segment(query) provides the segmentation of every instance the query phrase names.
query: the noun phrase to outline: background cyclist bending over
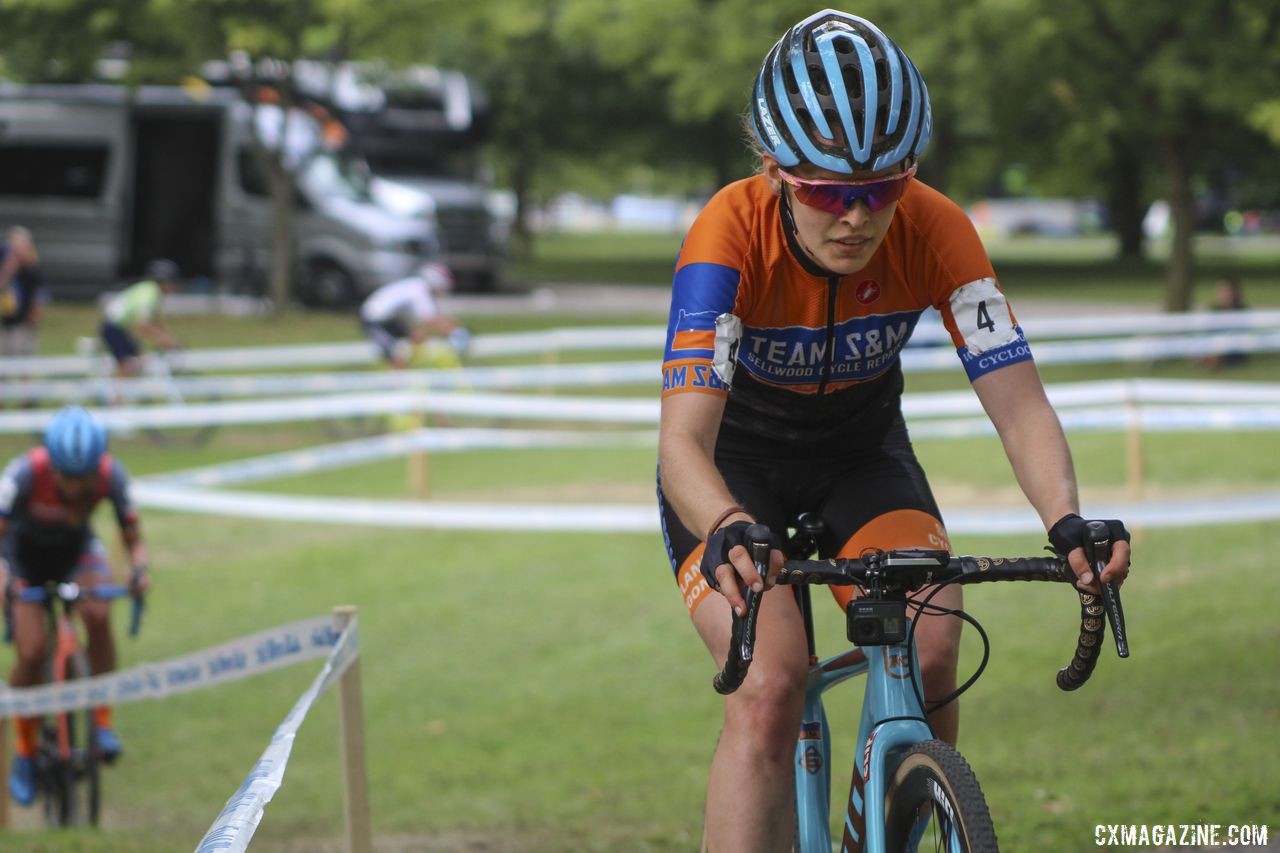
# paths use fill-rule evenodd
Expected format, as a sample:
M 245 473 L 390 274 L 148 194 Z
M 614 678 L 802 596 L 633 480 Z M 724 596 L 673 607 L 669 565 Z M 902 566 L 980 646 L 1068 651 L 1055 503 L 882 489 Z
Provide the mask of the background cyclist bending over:
M 901 411 L 903 383 L 899 355 L 923 310 L 938 309 L 977 394 L 997 429 L 1018 482 L 1084 585 L 1094 581 L 1082 554 L 1083 529 L 1071 456 L 1058 419 L 1049 405 L 1025 339 L 1006 301 L 979 238 L 960 207 L 913 177 L 933 130 L 927 89 L 908 56 L 869 21 L 828 9 L 792 26 L 767 54 L 751 92 L 748 120 L 761 157 L 761 173 L 723 188 L 701 212 L 683 243 L 675 272 L 665 358 L 659 457 L 659 502 L 671 564 L 697 631 L 720 667 L 729 644 L 730 609 L 743 607 L 742 587 L 765 588 L 741 542 L 753 519 L 778 532 L 800 511 L 819 512 L 828 529 L 819 546 L 823 556 L 855 556 L 866 548 L 950 547 L 942 518 L 909 440 Z M 808 663 L 802 621 L 792 595 L 774 594 L 763 597 L 755 658 L 744 686 L 728 697 L 708 783 L 705 844 L 711 851 L 789 850 L 794 825 L 792 764 Z M 938 699 L 955 688 L 960 623 L 957 619 L 923 616 L 916 632 L 926 698 Z M 929 717 L 937 737 L 955 741 L 959 712 L 954 702 Z M 1121 582 L 1129 569 L 1128 541 L 1115 548 L 1103 578 Z M 961 589 L 950 585 L 934 600 L 946 607 L 960 607 Z M 1113 539 L 1128 540 L 1122 524 L 1115 521 Z M 836 594 L 843 606 L 851 592 L 844 586 Z
M 390 365 L 398 369 L 406 367 L 411 360 L 414 348 L 432 334 L 446 337 L 455 354 L 461 357 L 469 346 L 470 332 L 454 319 L 443 312 L 438 302 L 438 296 L 453 287 L 453 276 L 442 263 L 424 263 L 417 274 L 382 285 L 367 297 L 361 307 L 361 325 L 365 336 L 375 343 Z
M 27 585 L 73 580 L 84 588 L 112 582 L 113 576 L 105 547 L 89 526 L 93 510 L 105 497 L 112 505 L 132 567 L 130 586 L 135 595 L 149 587 L 146 552 L 139 531 L 138 516 L 129 499 L 129 477 L 124 467 L 107 453 L 107 435 L 101 424 L 84 408 L 69 407 L 57 412 L 46 430 L 44 444 L 12 460 L 0 476 L 0 602 Z M 13 688 L 35 685 L 44 681 L 43 664 L 48 635 L 42 604 L 9 599 L 16 658 L 8 681 Z M 115 667 L 115 649 L 109 623 L 108 601 L 85 599 L 74 605 L 85 624 L 90 667 L 94 675 L 109 671 Z M 34 802 L 38 720 L 32 718 L 16 718 L 17 743 L 9 780 L 11 795 L 22 805 Z M 122 752 L 121 741 L 112 727 L 111 707 L 95 707 L 95 744 L 108 762 Z
M 109 299 L 104 307 L 100 335 L 117 363 L 116 376 L 135 376 L 141 371 L 141 348 L 134 335 L 140 335 L 158 350 L 176 349 L 179 345 L 161 318 L 163 297 L 176 289 L 180 272 L 176 262 L 158 258 L 148 266 L 148 278 L 131 285 Z

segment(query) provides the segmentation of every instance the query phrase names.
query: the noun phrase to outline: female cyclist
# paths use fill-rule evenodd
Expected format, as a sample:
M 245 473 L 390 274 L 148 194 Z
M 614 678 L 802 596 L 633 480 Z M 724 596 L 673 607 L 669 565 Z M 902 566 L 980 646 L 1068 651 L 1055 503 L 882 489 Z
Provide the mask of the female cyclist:
M 659 456 L 659 502 L 670 561 L 695 627 L 719 666 L 726 659 L 732 609 L 741 609 L 745 586 L 762 591 L 772 580 L 758 575 L 742 542 L 750 521 L 780 532 L 799 511 L 817 512 L 825 522 L 822 556 L 854 556 L 867 548 L 950 547 L 941 515 L 910 444 L 901 411 L 903 383 L 899 355 L 924 309 L 938 309 L 976 392 L 997 430 L 1016 477 L 1060 553 L 1067 554 L 1082 586 L 1094 586 L 1081 546 L 1084 527 L 1069 448 L 1018 326 L 976 232 L 959 206 L 913 177 L 933 130 L 927 89 L 907 55 L 869 20 L 827 9 L 792 26 L 765 57 L 750 97 L 748 123 L 760 156 L 760 173 L 723 188 L 702 211 L 686 237 L 677 263 L 666 344 Z M 755 659 L 743 688 L 725 699 L 723 726 L 709 775 L 704 844 L 708 850 L 789 850 L 793 828 L 792 766 L 808 662 L 801 617 L 791 595 L 768 595 L 763 598 Z M 960 620 L 923 616 L 916 632 L 926 698 L 939 698 L 955 688 Z M 1130 550 L 1122 523 L 1111 521 L 1115 547 L 1102 579 L 1121 582 L 1128 572 Z M 936 736 L 955 741 L 959 712 L 953 702 L 930 716 Z M 946 607 L 960 607 L 960 589 L 948 586 L 934 600 Z

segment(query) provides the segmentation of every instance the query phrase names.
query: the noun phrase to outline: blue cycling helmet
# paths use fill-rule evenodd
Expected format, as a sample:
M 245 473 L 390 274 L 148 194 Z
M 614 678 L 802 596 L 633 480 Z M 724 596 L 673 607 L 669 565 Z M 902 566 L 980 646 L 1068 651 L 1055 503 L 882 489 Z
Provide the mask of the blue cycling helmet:
M 829 8 L 793 25 L 769 52 L 755 81 L 749 113 L 750 126 L 761 149 L 787 168 L 806 163 L 841 174 L 880 170 L 922 155 L 932 136 L 932 118 L 926 86 L 915 66 L 901 49 L 870 21 Z
M 44 441 L 52 466 L 61 473 L 71 476 L 80 476 L 97 470 L 98 465 L 108 446 L 108 437 L 105 429 L 92 414 L 82 407 L 71 406 L 61 409 L 52 419 L 45 430 Z

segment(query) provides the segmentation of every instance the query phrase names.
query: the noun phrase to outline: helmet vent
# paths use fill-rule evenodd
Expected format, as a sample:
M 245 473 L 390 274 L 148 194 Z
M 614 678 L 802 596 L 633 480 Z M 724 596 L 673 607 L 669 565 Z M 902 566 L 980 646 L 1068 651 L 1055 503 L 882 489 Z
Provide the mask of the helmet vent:
M 784 85 L 790 94 L 798 94 L 800 90 L 793 70 L 788 64 L 782 71 Z

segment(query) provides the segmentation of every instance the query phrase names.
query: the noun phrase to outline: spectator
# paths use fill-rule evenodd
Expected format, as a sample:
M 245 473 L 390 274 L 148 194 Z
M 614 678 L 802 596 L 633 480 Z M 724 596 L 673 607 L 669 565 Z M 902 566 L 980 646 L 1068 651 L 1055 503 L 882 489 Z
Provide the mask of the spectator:
M 133 333 L 139 334 L 154 347 L 161 350 L 176 349 L 178 344 L 163 322 L 160 316 L 164 296 L 175 291 L 180 272 L 177 264 L 170 260 L 156 259 L 148 267 L 148 278 L 132 285 L 112 297 L 104 306 L 104 321 L 101 327 L 101 337 L 117 363 L 116 377 L 135 376 L 141 371 L 141 349 Z
M 437 295 L 452 288 L 453 278 L 448 269 L 440 263 L 425 263 L 417 274 L 382 285 L 368 296 L 361 307 L 361 324 L 366 337 L 373 341 L 393 368 L 402 369 L 410 363 L 415 348 L 433 333 L 446 337 L 456 354 L 461 356 L 468 347 L 470 336 L 469 331 L 443 312 L 437 303 Z
M 8 230 L 5 242 L 0 245 L 0 356 L 9 357 L 33 356 L 37 348 L 37 330 L 46 296 L 41 268 L 31 232 L 26 228 L 15 226 Z
M 1209 305 L 1210 311 L 1246 311 L 1247 306 L 1243 298 L 1241 282 L 1238 276 L 1232 274 L 1224 277 L 1216 283 L 1213 300 Z M 1209 369 L 1216 370 L 1242 364 L 1248 360 L 1249 355 L 1246 351 L 1230 350 L 1224 352 L 1212 354 L 1204 357 L 1200 362 Z

